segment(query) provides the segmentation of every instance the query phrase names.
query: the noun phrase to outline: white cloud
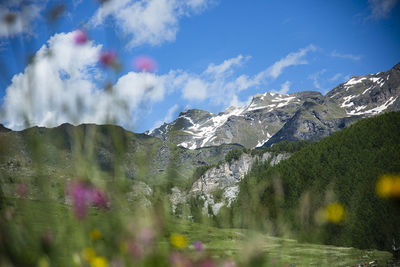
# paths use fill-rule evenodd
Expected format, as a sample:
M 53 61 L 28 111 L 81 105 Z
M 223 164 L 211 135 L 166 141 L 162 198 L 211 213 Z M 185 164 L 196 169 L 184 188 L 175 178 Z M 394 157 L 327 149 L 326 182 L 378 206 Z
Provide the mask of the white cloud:
M 369 8 L 371 9 L 371 13 L 370 18 L 377 19 L 382 19 L 388 17 L 393 9 L 396 5 L 397 4 L 397 0 L 369 0 Z
M 281 89 L 277 92 L 280 94 L 285 94 L 290 90 L 291 82 L 289 81 L 287 81 L 281 85 Z
M 210 4 L 211 0 L 122 0 L 110 0 L 102 5 L 91 20 L 91 22 L 95 27 L 103 24 L 107 17 L 112 16 L 115 20 L 118 26 L 130 39 L 128 47 L 132 48 L 143 44 L 158 45 L 166 41 L 174 41 L 179 27 L 179 19 L 186 16 L 189 16 L 194 13 L 198 13 L 205 9 Z
M 136 73 L 132 72 L 120 77 L 113 87 L 112 92 L 108 92 L 98 87 L 94 81 L 101 79 L 101 70 L 97 64 L 100 52 L 102 47 L 91 42 L 77 46 L 73 40 L 74 33 L 60 33 L 50 38 L 47 45 L 43 45 L 36 54 L 33 62 L 27 66 L 24 72 L 13 76 L 11 85 L 6 89 L 3 107 L 3 119 L 8 127 L 14 129 L 21 129 L 33 125 L 52 127 L 65 122 L 77 123 L 101 123 L 112 122 L 129 127 L 134 119 L 134 113 L 143 101 L 157 102 L 163 99 L 165 90 L 164 83 L 164 77 L 148 73 Z
M 203 100 L 208 97 L 207 96 L 207 89 L 208 85 L 205 82 L 198 78 L 189 78 L 186 83 L 182 90 L 183 96 L 184 99 L 193 100 Z
M 224 61 L 222 64 L 216 65 L 212 63 L 209 65 L 205 72 L 207 74 L 209 74 L 217 76 L 227 74 L 231 74 L 233 70 L 232 71 L 232 67 L 241 65 L 245 62 L 243 61 L 247 61 L 252 57 L 247 56 L 245 57 L 239 54 L 236 58 L 232 58 Z
M 32 25 L 34 25 L 34 20 L 40 17 L 40 13 L 45 6 L 45 1 L 39 0 L 33 3 L 26 3 L 18 1 L 7 1 L 0 5 L 0 37 L 11 37 L 23 33 L 28 35 L 32 35 L 33 33 Z
M 330 78 L 328 79 L 332 82 L 336 82 L 334 81 L 340 80 L 338 79 L 344 75 L 342 73 L 338 73 L 336 74 Z
M 308 76 L 308 80 L 309 79 L 313 80 L 313 84 L 315 87 L 317 89 L 323 92 L 327 91 L 326 90 L 326 89 L 322 87 L 319 80 L 320 76 L 324 74 L 326 71 L 326 69 L 322 69 L 322 70 L 312 74 Z
M 273 78 L 277 78 L 282 72 L 284 69 L 290 66 L 298 65 L 303 64 L 308 64 L 308 63 L 304 58 L 307 54 L 307 53 L 312 51 L 316 51 L 317 48 L 313 45 L 310 45 L 306 47 L 299 50 L 299 51 L 288 54 L 286 57 L 276 62 L 266 70 L 266 75 Z
M 168 88 L 174 88 L 182 91 L 182 97 L 188 100 L 201 101 L 208 100 L 214 104 L 232 105 L 232 103 L 243 103 L 238 98 L 238 93 L 247 89 L 261 86 L 267 84 L 269 79 L 275 79 L 281 74 L 286 67 L 294 65 L 307 64 L 307 62 L 304 58 L 308 52 L 317 50 L 315 46 L 311 45 L 306 47 L 288 55 L 269 67 L 251 76 L 243 74 L 238 76 L 235 68 L 242 65 L 250 59 L 250 57 L 241 55 L 224 61 L 219 64 L 211 63 L 202 74 L 195 74 L 183 71 L 171 71 L 167 78 L 169 84 Z M 287 82 L 282 85 L 281 92 L 288 91 L 291 83 Z
M 33 125 L 52 127 L 65 122 L 77 123 L 115 123 L 130 128 L 141 110 L 144 103 L 154 103 L 163 100 L 165 95 L 174 92 L 180 92 L 182 98 L 191 101 L 206 101 L 214 105 L 243 105 L 238 95 L 241 91 L 267 84 L 269 79 L 274 79 L 269 74 L 277 63 L 253 75 L 237 74 L 237 68 L 250 59 L 241 55 L 224 61 L 220 64 L 209 64 L 202 73 L 197 74 L 182 70 L 171 70 L 168 74 L 158 75 L 151 73 L 143 73 L 131 72 L 119 78 L 112 88 L 111 92 L 101 89 L 99 85 L 104 78 L 102 72 L 97 63 L 102 46 L 89 42 L 81 46 L 73 44 L 73 33 L 54 35 L 36 54 L 34 61 L 25 68 L 24 72 L 14 76 L 11 84 L 6 90 L 3 107 L 4 121 L 9 128 L 20 129 Z M 308 51 L 315 50 L 312 45 L 289 55 L 280 61 L 280 73 L 287 66 L 306 62 L 302 59 Z M 282 84 L 281 92 L 288 92 L 291 83 L 288 81 Z M 169 120 L 168 115 L 163 120 Z
M 348 54 L 344 54 L 338 53 L 335 49 L 331 54 L 332 57 L 336 57 L 345 59 L 349 59 L 354 61 L 358 61 L 363 57 L 360 55 Z

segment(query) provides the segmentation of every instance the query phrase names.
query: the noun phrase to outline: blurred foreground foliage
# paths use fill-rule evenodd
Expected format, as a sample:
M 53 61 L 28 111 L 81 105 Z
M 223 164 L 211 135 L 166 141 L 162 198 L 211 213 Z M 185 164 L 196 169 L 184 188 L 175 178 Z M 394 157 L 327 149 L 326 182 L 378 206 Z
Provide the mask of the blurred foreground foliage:
M 187 204 L 171 210 L 170 197 L 174 187 L 186 189 L 209 168 L 218 164 L 204 164 L 194 171 L 186 173 L 182 161 L 191 153 L 198 155 L 199 151 L 186 151 L 151 137 L 130 133 L 117 126 L 82 125 L 77 127 L 66 125 L 51 129 L 34 127 L 23 132 L 0 132 L 1 189 L 0 194 L 0 262 L 1 266 L 189 266 L 284 266 L 288 264 L 307 266 L 311 264 L 335 266 L 360 263 L 364 259 L 385 261 L 392 257 L 389 253 L 298 243 L 290 238 L 320 243 L 390 250 L 391 241 L 399 238 L 399 204 L 397 199 L 379 197 L 374 189 L 377 179 L 383 174 L 400 172 L 399 153 L 400 113 L 391 113 L 364 120 L 317 143 L 283 143 L 259 150 L 227 152 L 227 160 L 234 160 L 244 153 L 260 154 L 269 151 L 273 153 L 294 152 L 291 158 L 273 167 L 259 162 L 240 184 L 239 198 L 229 207 L 222 207 L 218 215 L 208 210 L 208 215 L 203 214 L 204 200 L 200 198 L 189 198 Z M 216 199 L 221 198 L 222 190 L 213 192 Z M 162 166 L 168 166 L 156 177 Z M 219 158 L 210 158 L 211 162 L 218 162 Z M 326 208 L 328 216 L 320 216 Z M 295 249 L 298 253 L 291 257 Z

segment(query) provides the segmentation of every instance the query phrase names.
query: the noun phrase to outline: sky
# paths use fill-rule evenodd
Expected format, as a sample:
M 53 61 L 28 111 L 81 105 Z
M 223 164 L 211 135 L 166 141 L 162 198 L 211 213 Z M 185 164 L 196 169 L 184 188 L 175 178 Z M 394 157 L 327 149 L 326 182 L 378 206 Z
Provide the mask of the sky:
M 40 0 L 32 1 L 4 0 L 0 2 L 0 123 L 16 131 L 33 126 L 53 127 L 63 123 L 114 123 L 136 132 L 142 132 L 172 121 L 184 110 L 195 108 L 217 113 L 229 107 L 246 105 L 254 94 L 269 92 L 290 93 L 307 90 L 319 91 L 324 94 L 355 75 L 363 75 L 388 70 L 400 61 L 400 10 L 399 0 L 305 0 L 301 1 L 259 0 L 83 0 L 60 1 Z

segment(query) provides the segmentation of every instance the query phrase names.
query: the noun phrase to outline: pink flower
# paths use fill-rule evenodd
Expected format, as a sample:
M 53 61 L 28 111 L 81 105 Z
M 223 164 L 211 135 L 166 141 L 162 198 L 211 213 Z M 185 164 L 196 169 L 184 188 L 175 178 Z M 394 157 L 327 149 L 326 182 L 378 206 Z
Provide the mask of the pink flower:
M 68 188 L 68 195 L 72 202 L 75 214 L 78 219 L 83 219 L 87 216 L 88 208 L 89 203 L 90 205 L 91 194 L 91 190 L 89 186 L 82 182 L 78 181 L 70 184 Z
M 187 258 L 185 258 L 185 256 L 180 253 L 176 252 L 172 252 L 170 255 L 170 258 L 169 258 L 171 266 L 180 267 L 189 267 L 193 266 L 192 262 Z
M 148 245 L 153 241 L 154 237 L 154 233 L 151 229 L 147 228 L 143 228 L 139 233 L 136 238 L 136 240 L 146 246 L 147 245 Z
M 150 72 L 154 72 L 156 70 L 157 66 L 156 61 L 150 57 L 146 56 L 138 56 L 133 60 L 133 64 L 136 71 Z
M 91 193 L 91 199 L 90 199 L 92 204 L 100 208 L 106 209 L 107 207 L 107 198 L 104 192 L 103 192 L 96 188 L 92 188 Z
M 21 183 L 20 185 L 19 183 L 16 189 L 17 193 L 19 197 L 24 197 L 26 196 L 28 192 L 28 188 L 26 184 L 25 183 Z
M 211 259 L 206 259 L 202 261 L 199 265 L 201 267 L 215 267 L 217 266 L 215 262 Z
M 88 41 L 88 37 L 86 33 L 87 32 L 85 32 L 81 30 L 77 30 L 75 31 L 74 40 L 75 44 L 80 45 L 84 44 Z
M 134 242 L 129 242 L 128 246 L 128 250 L 130 254 L 131 254 L 134 259 L 140 259 L 141 257 L 144 253 L 144 248 L 140 245 Z
M 68 189 L 68 194 L 69 198 L 72 202 L 72 203 L 76 217 L 81 220 L 87 216 L 88 210 L 88 205 L 93 205 L 100 208 L 107 209 L 107 198 L 105 194 L 101 191 L 99 189 L 95 188 L 87 183 L 80 181 L 76 181 L 69 184 Z
M 202 252 L 204 249 L 203 243 L 199 241 L 195 241 L 193 244 L 194 247 L 197 251 Z
M 235 262 L 231 260 L 227 260 L 222 263 L 222 267 L 235 267 L 237 266 Z
M 114 66 L 116 62 L 116 58 L 117 56 L 115 51 L 105 51 L 100 54 L 100 58 L 99 60 L 101 64 L 107 67 L 112 67 Z

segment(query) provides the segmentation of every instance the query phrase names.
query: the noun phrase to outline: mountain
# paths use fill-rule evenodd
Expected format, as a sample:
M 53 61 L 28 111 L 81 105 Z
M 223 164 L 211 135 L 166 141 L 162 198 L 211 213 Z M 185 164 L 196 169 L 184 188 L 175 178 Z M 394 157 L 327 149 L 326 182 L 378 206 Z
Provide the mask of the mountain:
M 191 150 L 178 146 L 144 134 L 136 134 L 128 131 L 119 126 L 86 124 L 75 126 L 66 123 L 54 128 L 34 127 L 22 131 L 0 130 L 0 185 L 5 194 L 14 194 L 16 185 L 20 183 L 27 183 L 36 188 L 37 184 L 35 177 L 40 176 L 48 177 L 50 184 L 56 188 L 54 198 L 62 197 L 67 180 L 78 177 L 85 178 L 88 174 L 85 170 L 84 166 L 90 166 L 91 174 L 101 180 L 110 181 L 110 177 L 116 177 L 127 178 L 126 181 L 141 181 L 151 186 L 165 183 L 184 184 L 197 167 L 214 164 L 223 160 L 228 152 L 234 149 L 242 149 L 242 146 L 231 144 Z M 41 193 L 33 189 L 31 197 L 35 198 L 35 194 Z
M 389 70 L 375 74 L 356 76 L 334 88 L 324 96 L 320 92 L 306 91 L 289 94 L 280 94 L 267 92 L 263 94 L 254 95 L 249 105 L 242 107 L 229 107 L 223 112 L 216 114 L 201 110 L 195 109 L 180 113 L 176 120 L 145 133 L 185 148 L 193 149 L 208 146 L 232 143 L 237 143 L 249 148 L 264 146 L 270 146 L 275 143 L 285 140 L 309 140 L 314 141 L 319 140 L 349 125 L 362 118 L 373 116 L 388 111 L 395 111 L 400 109 L 400 63 Z

